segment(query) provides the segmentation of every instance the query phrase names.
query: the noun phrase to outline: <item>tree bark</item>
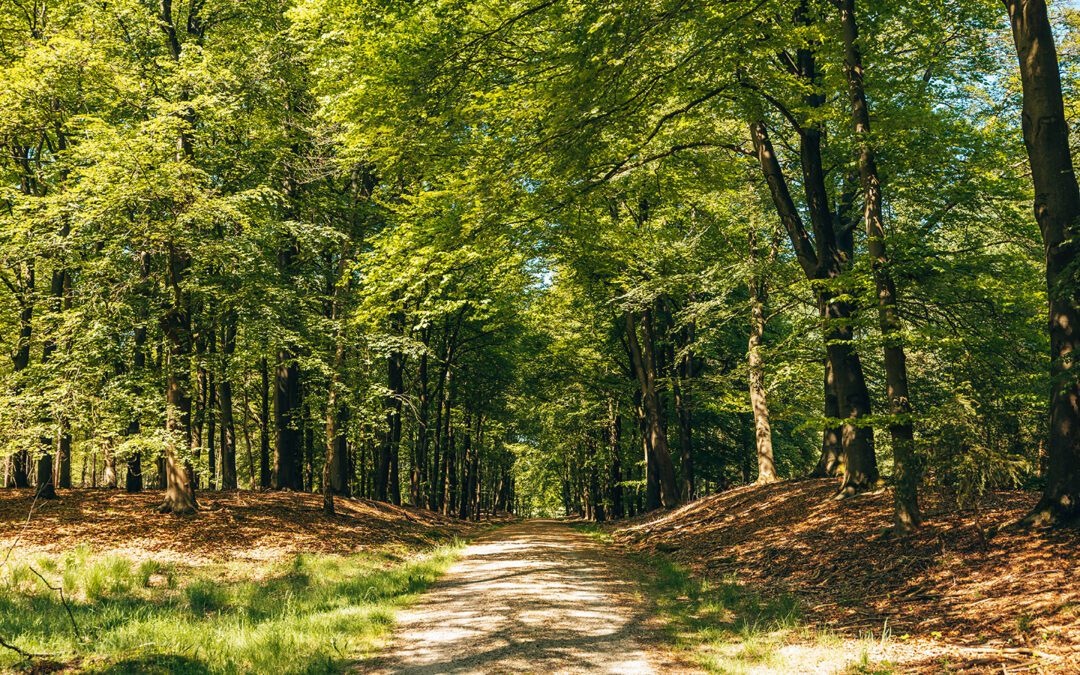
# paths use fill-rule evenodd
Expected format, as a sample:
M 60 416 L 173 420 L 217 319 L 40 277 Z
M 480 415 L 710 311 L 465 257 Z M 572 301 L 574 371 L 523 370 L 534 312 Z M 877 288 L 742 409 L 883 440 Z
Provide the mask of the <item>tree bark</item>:
M 764 340 L 765 320 L 765 306 L 768 290 L 762 274 L 756 268 L 751 274 L 748 283 L 750 303 L 750 332 L 747 351 L 748 367 L 749 393 L 755 428 L 755 442 L 758 470 L 757 483 L 762 484 L 774 483 L 777 479 L 773 450 L 771 426 L 764 375 L 764 364 L 761 353 Z M 750 263 L 757 264 L 757 245 L 756 233 L 751 225 L 749 239 Z
M 1005 0 L 1018 57 L 1023 93 L 1023 133 L 1030 164 L 1035 193 L 1035 216 L 1043 237 L 1045 247 L 1051 353 L 1050 415 L 1047 448 L 1046 485 L 1042 497 L 1024 523 L 1037 526 L 1070 524 L 1080 519 L 1080 366 L 1076 363 L 1080 350 L 1080 233 L 1080 193 L 1070 153 L 1068 121 L 1065 114 L 1060 75 L 1053 30 L 1044 0 Z
M 191 399 L 187 389 L 190 377 L 191 335 L 190 316 L 186 297 L 181 284 L 190 262 L 186 256 L 170 246 L 166 268 L 167 286 L 171 292 L 172 300 L 163 320 L 163 328 L 168 344 L 168 356 L 166 390 L 166 444 L 164 456 L 164 473 L 166 480 L 165 498 L 158 510 L 179 515 L 193 513 L 197 508 L 192 468 L 180 455 L 177 448 L 191 448 Z
M 225 313 L 222 323 L 222 363 L 223 367 L 218 380 L 218 402 L 221 419 L 220 451 L 221 455 L 221 488 L 225 490 L 235 490 L 237 486 L 236 447 L 237 447 L 234 416 L 233 390 L 229 372 L 229 366 L 236 347 L 236 314 L 230 311 Z
M 303 440 L 300 426 L 302 422 L 301 412 L 300 369 L 293 351 L 289 349 L 281 349 L 278 354 L 278 363 L 275 374 L 274 391 L 274 421 L 276 432 L 273 472 L 273 488 L 277 490 L 288 489 L 296 491 L 302 491 L 302 475 L 300 470 Z
M 842 257 L 836 242 L 835 227 L 825 191 L 820 149 L 820 131 L 812 128 L 802 129 L 801 149 L 807 193 L 815 231 L 813 241 L 806 231 L 790 192 L 764 123 L 759 121 L 751 123 L 751 135 L 755 151 L 781 220 L 796 252 L 798 260 L 808 279 L 818 281 L 829 281 L 838 277 L 842 269 Z M 840 494 L 850 494 L 877 486 L 878 476 L 872 428 L 862 421 L 871 414 L 870 400 L 859 358 L 852 345 L 851 307 L 831 291 L 823 289 L 818 292 L 819 308 L 823 317 L 826 347 L 838 406 L 838 418 L 849 421 L 842 426 L 841 441 L 844 459 L 844 476 Z
M 679 501 L 674 471 L 665 433 L 662 428 L 660 406 L 656 388 L 656 375 L 653 333 L 651 329 L 649 312 L 645 312 L 642 321 L 643 339 L 639 341 L 633 313 L 628 311 L 624 315 L 627 338 L 632 360 L 642 392 L 642 396 L 647 418 L 647 430 L 651 452 L 651 459 L 655 461 L 656 473 L 660 490 L 660 502 L 667 509 L 678 505 Z
M 907 532 L 916 529 L 922 523 L 918 501 L 918 475 L 915 453 L 912 417 L 905 353 L 902 344 L 902 323 L 897 310 L 897 292 L 889 267 L 885 237 L 881 187 L 877 169 L 875 151 L 870 139 L 870 120 L 864 85 L 862 57 L 859 45 L 855 0 L 841 0 L 841 16 L 845 48 L 845 70 L 849 86 L 854 130 L 859 145 L 858 164 L 864 199 L 864 221 L 874 280 L 876 285 L 879 326 L 883 338 L 887 394 L 890 411 L 889 427 L 893 448 L 895 477 L 894 512 L 894 526 L 898 531 Z
M 625 515 L 624 502 L 624 491 L 620 452 L 621 440 L 621 419 L 616 408 L 616 403 L 613 398 L 608 401 L 609 418 L 608 423 L 608 438 L 610 458 L 610 476 L 611 514 L 613 518 L 621 518 Z
M 270 442 L 270 385 L 269 368 L 266 357 L 260 360 L 261 387 L 260 424 L 260 440 L 259 487 L 263 489 L 271 489 Z

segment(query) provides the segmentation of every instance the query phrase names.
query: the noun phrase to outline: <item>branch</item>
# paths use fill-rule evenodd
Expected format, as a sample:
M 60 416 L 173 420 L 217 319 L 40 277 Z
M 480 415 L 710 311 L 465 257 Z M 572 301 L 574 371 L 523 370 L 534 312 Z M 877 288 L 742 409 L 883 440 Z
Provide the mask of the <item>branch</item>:
M 8 649 L 18 654 L 25 659 L 30 660 L 37 658 L 41 658 L 47 655 L 39 654 L 28 652 L 11 643 L 7 642 L 3 637 L 0 637 L 0 647 Z

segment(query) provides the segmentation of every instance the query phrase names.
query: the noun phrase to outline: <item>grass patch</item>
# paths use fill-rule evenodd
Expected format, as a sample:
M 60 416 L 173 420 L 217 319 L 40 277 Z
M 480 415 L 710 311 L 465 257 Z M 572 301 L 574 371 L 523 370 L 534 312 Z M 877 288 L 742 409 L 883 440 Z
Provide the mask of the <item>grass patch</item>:
M 872 650 L 887 639 L 886 635 L 876 638 L 869 634 L 861 640 L 846 640 L 808 625 L 802 620 L 799 603 L 794 596 L 785 594 L 766 596 L 732 579 L 712 582 L 696 578 L 686 569 L 662 555 L 633 554 L 635 569 L 647 597 L 651 599 L 664 622 L 671 642 L 710 673 L 800 672 L 819 664 L 831 672 L 888 674 L 892 671 L 888 663 L 875 660 Z M 609 536 L 601 532 L 596 537 Z
M 77 640 L 61 599 L 34 574 L 27 562 L 12 564 L 0 574 L 0 636 L 24 649 L 93 673 L 241 673 L 254 672 L 299 673 L 340 672 L 350 664 L 372 654 L 388 634 L 396 611 L 441 575 L 460 551 L 459 542 L 420 553 L 403 549 L 343 556 L 301 555 L 287 562 L 183 568 L 136 561 L 117 556 L 94 556 L 84 547 L 64 555 L 37 559 L 31 564 L 54 586 L 62 584 L 83 639 Z M 28 667 L 15 653 L 0 649 L 0 671 Z

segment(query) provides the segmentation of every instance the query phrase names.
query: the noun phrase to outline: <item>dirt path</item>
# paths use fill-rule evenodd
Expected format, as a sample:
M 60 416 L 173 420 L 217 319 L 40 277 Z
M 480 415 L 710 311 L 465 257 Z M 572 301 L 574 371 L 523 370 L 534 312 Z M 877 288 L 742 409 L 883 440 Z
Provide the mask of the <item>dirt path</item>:
M 644 604 L 635 594 L 636 586 L 618 573 L 617 561 L 602 546 L 564 524 L 552 521 L 528 521 L 499 529 L 470 545 L 449 572 L 413 607 L 399 616 L 393 644 L 374 667 L 376 673 L 613 673 L 628 674 L 693 672 L 661 650 Z

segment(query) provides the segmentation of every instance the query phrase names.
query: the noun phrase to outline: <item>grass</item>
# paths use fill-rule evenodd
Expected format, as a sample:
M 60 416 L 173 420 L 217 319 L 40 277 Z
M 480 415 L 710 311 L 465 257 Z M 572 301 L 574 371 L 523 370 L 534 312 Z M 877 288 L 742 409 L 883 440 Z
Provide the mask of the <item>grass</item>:
M 238 673 L 245 672 L 304 673 L 339 672 L 375 651 L 389 633 L 395 612 L 441 575 L 457 554 L 461 544 L 451 544 L 420 553 L 403 549 L 345 556 L 301 555 L 287 562 L 183 568 L 114 556 L 94 556 L 85 546 L 63 555 L 12 564 L 0 572 L 0 636 L 28 652 L 48 655 L 48 660 L 99 673 Z M 0 649 L 0 671 L 30 668 L 28 663 L 12 651 Z M 65 594 L 82 638 L 78 639 L 59 595 L 34 574 L 34 570 Z
M 885 626 L 879 635 L 868 633 L 857 640 L 845 639 L 830 632 L 807 624 L 802 618 L 798 599 L 788 594 L 764 595 L 732 579 L 713 582 L 695 577 L 685 568 L 661 554 L 630 554 L 631 567 L 647 597 L 663 621 L 671 643 L 705 670 L 712 673 L 782 673 L 819 670 L 857 675 L 887 675 L 894 671 L 889 663 L 875 657 L 886 645 L 889 635 Z M 610 544 L 613 538 L 609 532 L 590 524 L 578 524 L 576 529 L 601 543 Z

